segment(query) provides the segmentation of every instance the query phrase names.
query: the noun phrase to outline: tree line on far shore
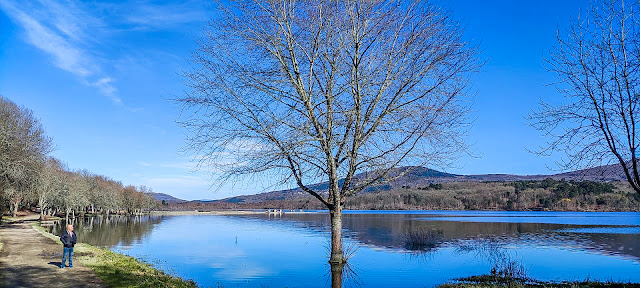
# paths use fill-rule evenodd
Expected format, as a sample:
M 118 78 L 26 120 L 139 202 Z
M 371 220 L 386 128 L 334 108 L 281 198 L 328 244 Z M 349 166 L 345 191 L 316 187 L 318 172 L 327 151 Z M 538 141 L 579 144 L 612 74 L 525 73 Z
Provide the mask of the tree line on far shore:
M 405 185 L 400 188 L 358 194 L 348 199 L 345 204 L 345 209 L 364 210 L 495 210 L 528 211 L 637 211 L 640 204 L 640 196 L 636 193 L 624 182 L 605 182 L 556 180 L 549 178 L 541 181 L 483 182 L 457 182 L 433 184 L 422 186 Z M 307 195 L 289 199 L 248 202 L 242 202 L 235 199 L 204 203 L 195 201 L 182 203 L 169 203 L 161 208 L 168 210 L 199 210 L 203 211 L 215 209 L 323 209 L 323 207 Z
M 605 182 L 556 180 L 549 178 L 541 181 L 485 182 L 462 182 L 444 183 L 437 189 L 425 187 L 407 187 L 390 191 L 358 195 L 349 200 L 346 206 L 352 209 L 415 209 L 436 210 L 440 209 L 453 210 L 496 210 L 519 211 L 637 211 L 640 200 L 639 195 L 632 190 L 626 182 Z
M 42 126 L 30 110 L 15 103 L 0 95 L 0 213 L 0 219 L 7 210 L 13 217 L 21 209 L 39 209 L 41 220 L 50 215 L 63 215 L 67 218 L 86 213 L 101 213 L 106 214 L 115 213 L 136 214 L 156 207 L 157 201 L 148 193 L 152 192 L 150 188 L 126 185 L 102 175 L 97 175 L 85 170 L 73 171 L 59 160 L 48 155 L 53 149 L 52 140 L 46 135 Z

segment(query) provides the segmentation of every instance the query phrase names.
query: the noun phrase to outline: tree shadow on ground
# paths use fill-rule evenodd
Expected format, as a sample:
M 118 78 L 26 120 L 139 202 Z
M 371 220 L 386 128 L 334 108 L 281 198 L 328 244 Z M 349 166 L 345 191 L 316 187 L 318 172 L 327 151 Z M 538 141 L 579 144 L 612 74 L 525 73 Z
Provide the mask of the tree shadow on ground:
M 60 275 L 51 275 L 54 274 L 50 268 L 30 266 L 23 266 L 21 267 L 4 267 L 2 283 L 0 283 L 0 287 L 41 287 L 42 283 L 48 283 L 49 287 L 87 287 L 87 282 Z M 56 263 L 54 262 L 50 262 L 49 264 Z

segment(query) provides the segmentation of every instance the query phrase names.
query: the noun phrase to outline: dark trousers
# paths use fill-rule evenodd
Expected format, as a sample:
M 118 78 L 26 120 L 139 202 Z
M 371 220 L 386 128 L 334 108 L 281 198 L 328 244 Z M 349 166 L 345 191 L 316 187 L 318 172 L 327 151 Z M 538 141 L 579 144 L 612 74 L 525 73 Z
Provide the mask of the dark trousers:
M 65 265 L 66 259 L 68 254 L 68 261 L 69 265 L 67 266 L 71 267 L 74 265 L 72 265 L 73 247 L 63 247 L 63 254 L 61 266 L 62 267 L 66 266 Z

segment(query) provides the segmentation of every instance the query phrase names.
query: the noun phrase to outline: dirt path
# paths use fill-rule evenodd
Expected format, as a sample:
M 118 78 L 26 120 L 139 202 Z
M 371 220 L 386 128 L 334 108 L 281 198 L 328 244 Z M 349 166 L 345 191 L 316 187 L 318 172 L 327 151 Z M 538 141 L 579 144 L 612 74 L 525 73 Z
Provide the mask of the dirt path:
M 107 287 L 100 278 L 95 275 L 91 269 L 75 260 L 73 268 L 59 268 L 62 256 L 62 243 L 56 243 L 50 239 L 46 238 L 34 230 L 31 225 L 37 219 L 39 215 L 30 215 L 20 221 L 0 226 L 0 240 L 5 244 L 0 254 L 0 287 Z

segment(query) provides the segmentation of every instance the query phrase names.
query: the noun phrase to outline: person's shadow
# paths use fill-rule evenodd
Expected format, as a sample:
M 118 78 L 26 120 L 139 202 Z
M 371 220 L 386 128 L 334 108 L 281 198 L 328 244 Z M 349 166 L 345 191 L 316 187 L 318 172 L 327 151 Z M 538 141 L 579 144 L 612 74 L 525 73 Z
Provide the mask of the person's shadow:
M 60 262 L 50 262 L 47 264 L 56 266 L 58 267 L 61 267 L 62 263 Z

